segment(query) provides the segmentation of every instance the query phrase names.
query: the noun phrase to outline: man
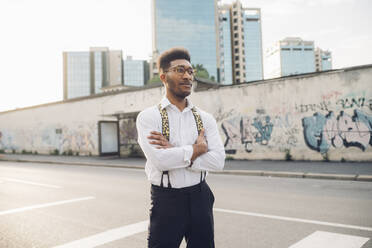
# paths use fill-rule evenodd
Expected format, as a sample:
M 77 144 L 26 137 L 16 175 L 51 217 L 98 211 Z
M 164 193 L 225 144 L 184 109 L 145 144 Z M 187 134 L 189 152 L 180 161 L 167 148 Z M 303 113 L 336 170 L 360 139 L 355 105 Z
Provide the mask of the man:
M 151 182 L 151 198 L 150 221 L 148 241 L 148 248 L 178 248 L 184 237 L 188 248 L 214 248 L 214 233 L 213 210 L 214 196 L 205 180 L 208 171 L 218 171 L 223 169 L 225 156 L 224 148 L 218 130 L 216 122 L 213 116 L 193 106 L 191 102 L 186 97 L 190 95 L 194 76 L 194 71 L 190 62 L 190 56 L 187 50 L 180 48 L 173 48 L 160 55 L 158 62 L 159 76 L 165 87 L 166 95 L 158 105 L 145 109 L 139 114 L 137 119 L 138 141 L 147 159 L 145 170 L 148 178 Z

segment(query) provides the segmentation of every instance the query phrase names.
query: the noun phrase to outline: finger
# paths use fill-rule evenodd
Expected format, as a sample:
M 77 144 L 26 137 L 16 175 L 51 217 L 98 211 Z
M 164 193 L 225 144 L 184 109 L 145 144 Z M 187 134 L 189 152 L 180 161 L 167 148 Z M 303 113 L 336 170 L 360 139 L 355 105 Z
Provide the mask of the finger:
M 156 135 L 163 135 L 159 132 L 155 131 L 151 131 L 150 133 Z
M 161 140 L 162 138 L 162 136 L 156 135 L 151 135 L 146 138 L 150 139 Z
M 162 145 L 161 142 L 161 141 L 154 140 L 149 142 L 151 144 L 158 145 Z

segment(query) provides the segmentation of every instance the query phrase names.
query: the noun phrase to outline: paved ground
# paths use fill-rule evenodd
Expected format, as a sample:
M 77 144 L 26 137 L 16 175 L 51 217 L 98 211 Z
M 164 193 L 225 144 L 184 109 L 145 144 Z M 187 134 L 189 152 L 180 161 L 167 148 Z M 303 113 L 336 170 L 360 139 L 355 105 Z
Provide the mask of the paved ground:
M 0 161 L 0 247 L 14 248 L 37 247 L 68 247 L 141 248 L 146 247 L 147 225 L 149 203 L 149 187 L 143 170 L 106 167 L 40 163 L 27 163 Z M 215 221 L 216 247 L 225 248 L 253 247 L 258 248 L 313 248 L 316 243 L 322 248 L 372 248 L 372 217 L 371 213 L 372 199 L 372 182 L 263 177 L 210 174 L 207 180 L 213 191 L 216 199 L 214 209 Z
M 316 162 L 294 161 L 257 161 L 235 160 L 228 160 L 225 164 L 224 173 L 228 174 L 269 176 L 306 178 L 331 179 L 351 180 L 372 181 L 372 163 L 365 162 L 361 163 L 353 162 Z M 67 164 L 84 165 L 107 166 L 127 168 L 143 168 L 145 165 L 145 159 L 139 158 L 100 157 L 66 156 L 34 155 L 8 154 L 0 154 L 0 160 L 11 161 L 34 162 L 62 163 Z

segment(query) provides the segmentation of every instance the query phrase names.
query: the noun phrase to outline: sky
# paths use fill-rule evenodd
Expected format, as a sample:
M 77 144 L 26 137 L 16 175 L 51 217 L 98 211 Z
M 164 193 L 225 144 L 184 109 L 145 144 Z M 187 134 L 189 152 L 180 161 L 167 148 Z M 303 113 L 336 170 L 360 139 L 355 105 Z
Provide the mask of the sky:
M 108 47 L 112 50 L 122 50 L 124 57 L 131 56 L 135 59 L 149 59 L 152 50 L 151 9 L 151 0 L 31 0 L 0 0 L 0 112 L 9 110 L 51 102 L 61 101 L 63 97 L 62 51 L 88 51 L 90 47 L 100 46 Z M 264 51 L 275 42 L 286 37 L 300 37 L 305 40 L 311 40 L 315 42 L 315 46 L 331 51 L 333 56 L 333 68 L 335 69 L 372 63 L 372 0 L 241 0 L 244 7 L 261 8 L 263 49 Z M 231 3 L 231 0 L 221 0 L 221 3 Z

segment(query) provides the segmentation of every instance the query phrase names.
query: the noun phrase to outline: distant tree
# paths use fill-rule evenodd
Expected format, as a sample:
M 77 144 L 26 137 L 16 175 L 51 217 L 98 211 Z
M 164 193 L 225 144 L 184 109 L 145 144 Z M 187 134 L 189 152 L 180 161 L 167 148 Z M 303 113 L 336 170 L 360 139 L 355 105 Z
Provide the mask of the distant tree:
M 150 84 L 154 83 L 161 82 L 159 75 L 155 75 L 154 77 L 147 81 L 149 82 L 146 83 Z
M 197 65 L 193 65 L 194 70 L 196 70 L 196 74 L 195 76 L 199 78 L 203 78 L 208 79 L 212 81 L 215 81 L 215 77 L 214 76 L 210 76 L 206 68 L 201 64 L 195 64 Z

